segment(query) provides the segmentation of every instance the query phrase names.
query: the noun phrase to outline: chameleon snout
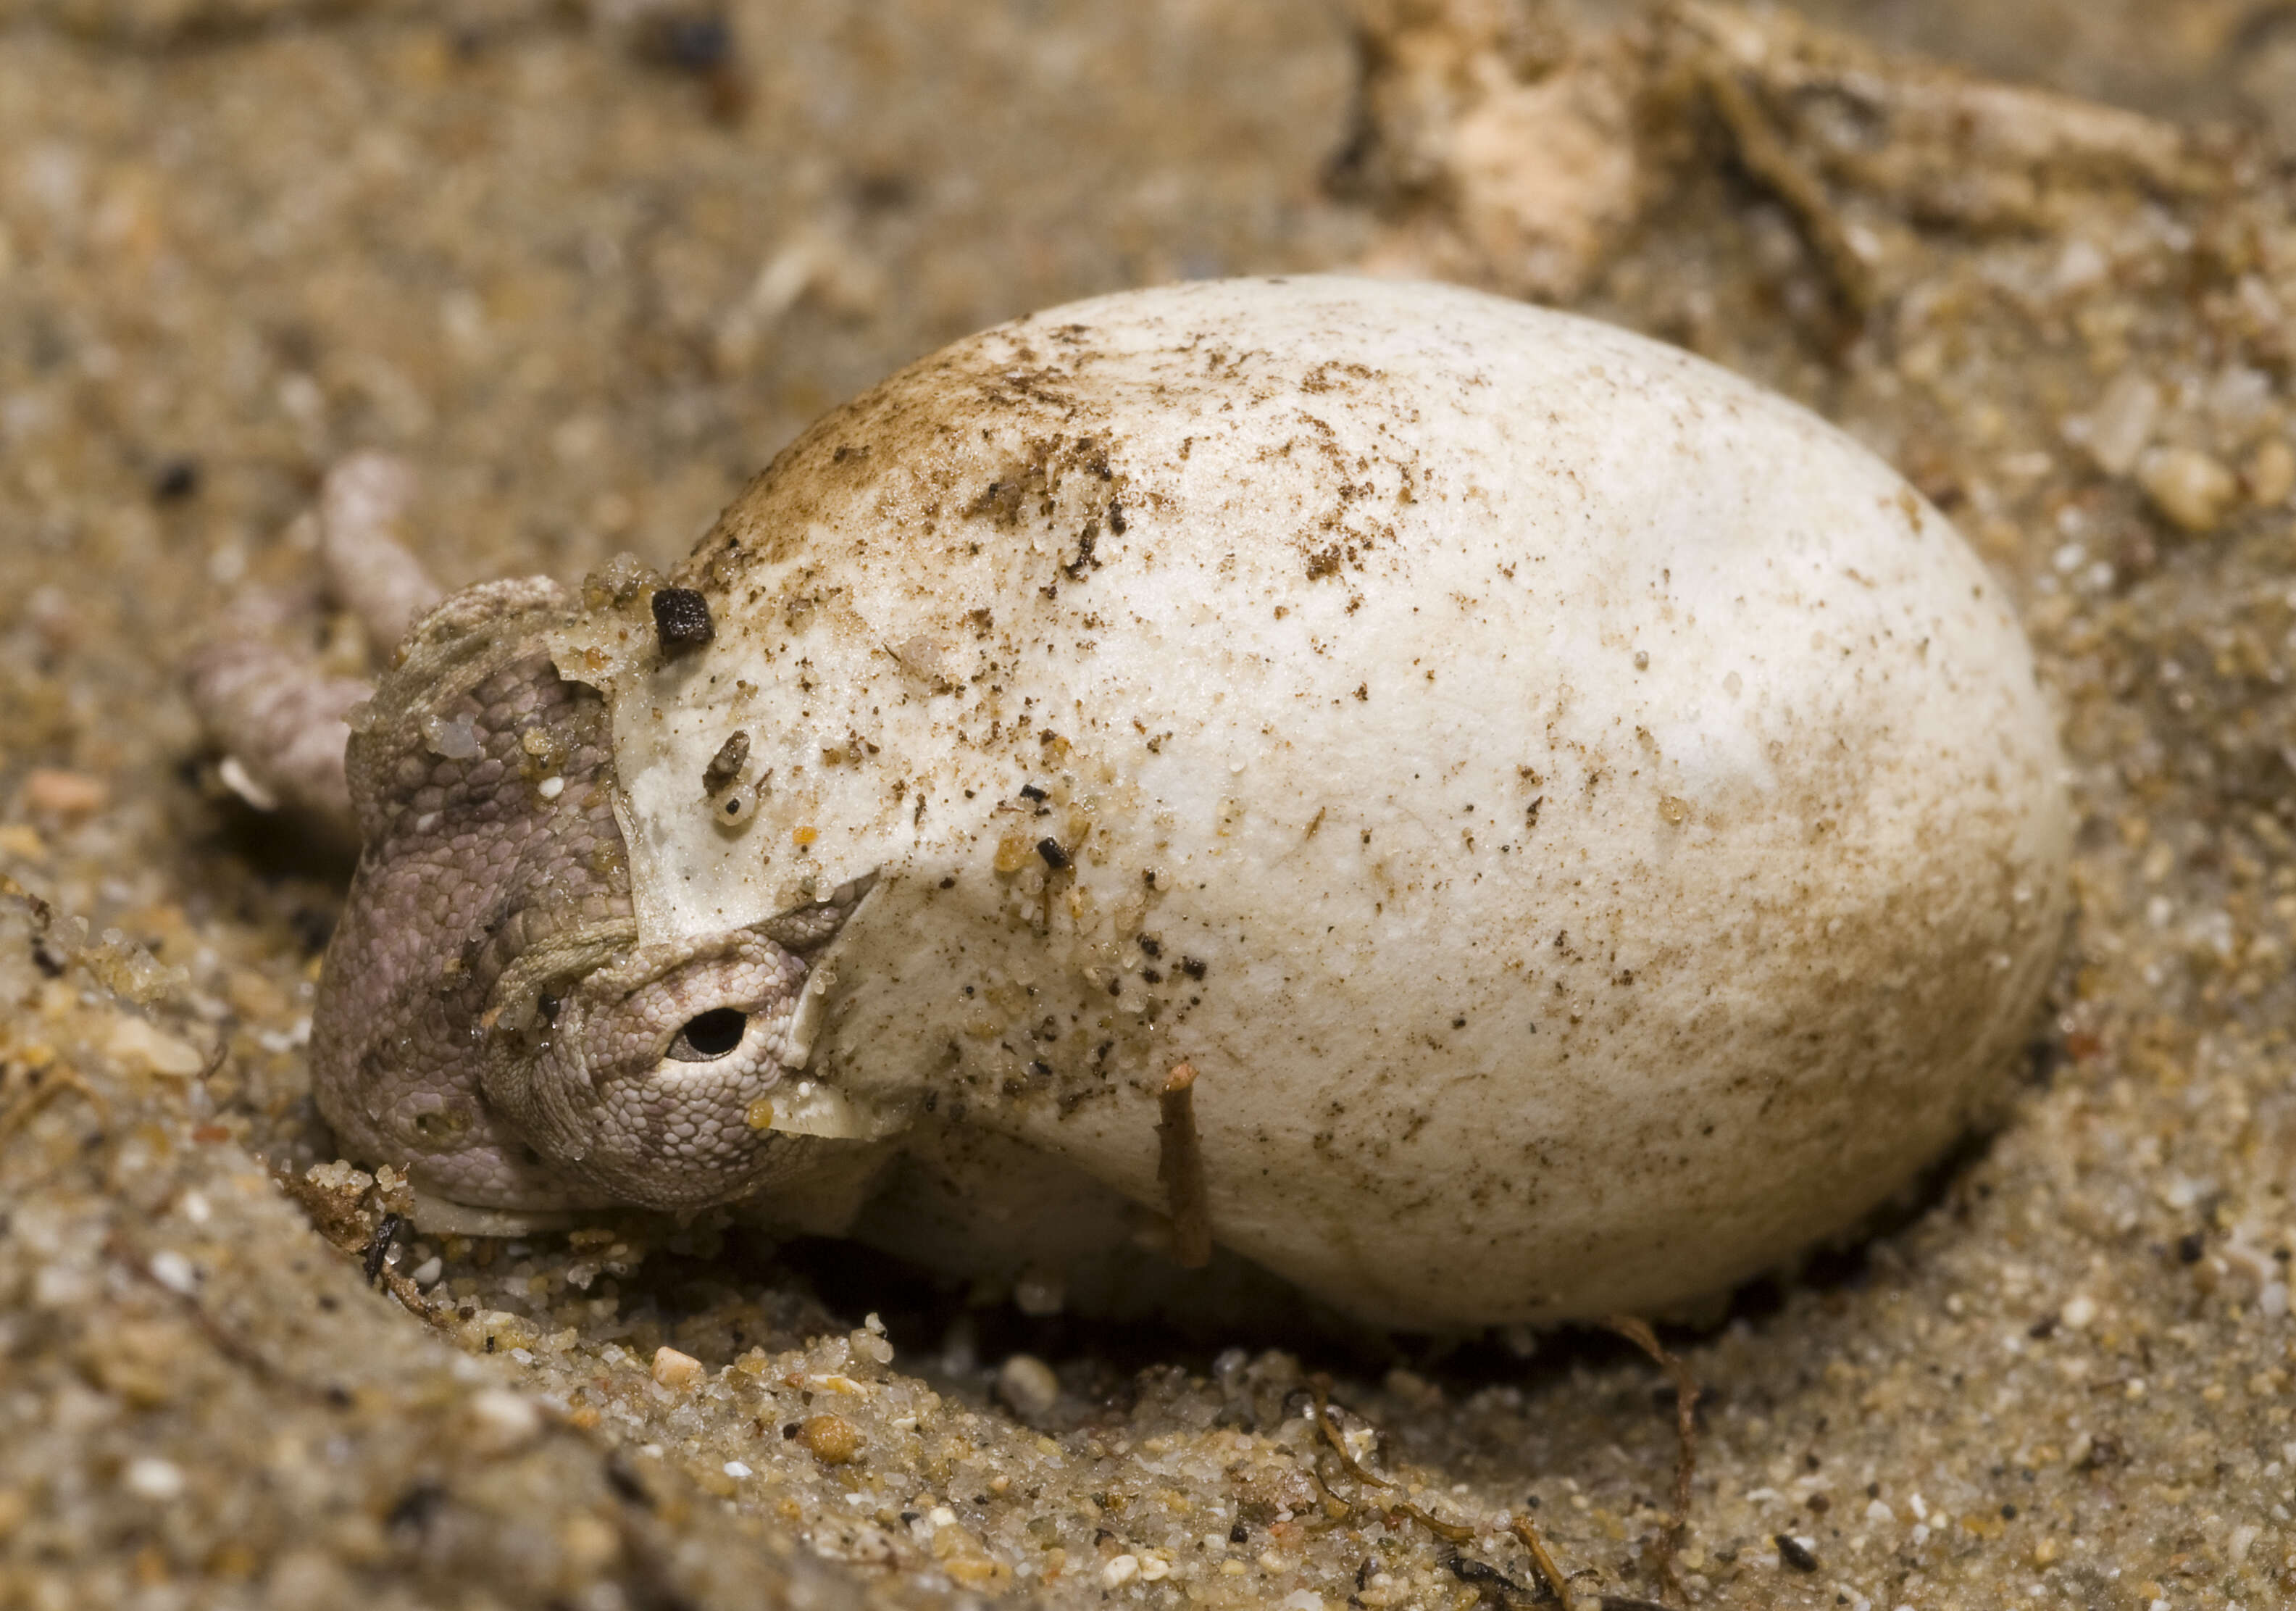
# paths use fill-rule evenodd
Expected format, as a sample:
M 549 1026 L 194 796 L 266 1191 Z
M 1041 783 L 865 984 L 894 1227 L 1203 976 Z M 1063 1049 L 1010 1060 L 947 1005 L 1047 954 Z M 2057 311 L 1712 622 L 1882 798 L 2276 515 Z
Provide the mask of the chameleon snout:
M 642 948 L 563 989 L 538 995 L 535 1023 L 495 1032 L 500 1043 L 483 1065 L 482 1082 L 488 1100 L 555 1171 L 613 1200 L 659 1209 L 694 1208 L 739 1196 L 768 1178 L 792 1141 L 771 1130 L 791 1030 L 808 974 L 798 956 L 752 929 L 694 942 Z

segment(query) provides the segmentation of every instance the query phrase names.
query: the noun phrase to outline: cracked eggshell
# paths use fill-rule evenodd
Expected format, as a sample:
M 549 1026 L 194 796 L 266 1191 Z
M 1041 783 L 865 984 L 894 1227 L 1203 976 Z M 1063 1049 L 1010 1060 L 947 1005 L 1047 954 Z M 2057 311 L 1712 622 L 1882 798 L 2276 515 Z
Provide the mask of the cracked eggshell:
M 1661 1311 L 1744 1278 L 1856 1221 L 1938 1155 L 1981 1108 L 2027 1031 L 2062 929 L 2069 828 L 2056 739 L 2009 600 L 1942 517 L 1872 455 L 1799 407 L 1685 354 L 1603 325 L 1447 287 L 1308 278 L 1190 284 L 1077 303 L 985 333 L 920 362 L 811 428 L 731 506 L 675 579 L 708 597 L 717 641 L 670 662 L 602 621 L 560 663 L 608 690 L 640 921 L 651 938 L 748 925 L 870 875 L 877 881 L 818 970 L 799 1081 L 840 1104 L 812 1133 L 995 1132 L 1063 1160 L 1146 1209 L 1159 1208 L 1155 1090 L 1190 1059 L 1216 1238 L 1365 1320 L 1421 1327 Z M 749 826 L 720 828 L 701 779 L 734 730 L 748 732 Z

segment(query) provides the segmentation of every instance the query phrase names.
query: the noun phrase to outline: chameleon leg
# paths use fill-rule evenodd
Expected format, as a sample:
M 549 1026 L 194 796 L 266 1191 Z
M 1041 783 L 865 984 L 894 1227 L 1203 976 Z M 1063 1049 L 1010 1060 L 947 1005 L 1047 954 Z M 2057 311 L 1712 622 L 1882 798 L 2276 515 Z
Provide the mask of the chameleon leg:
M 323 485 L 319 509 L 320 554 L 330 591 L 361 622 L 376 653 L 387 656 L 403 640 L 413 623 L 444 596 L 414 555 L 399 541 L 395 530 L 413 501 L 416 485 L 414 472 L 404 461 L 375 452 L 353 455 L 330 471 Z
M 210 641 L 193 655 L 188 670 L 191 698 L 209 736 L 225 753 L 225 781 L 258 810 L 290 808 L 314 817 L 355 838 L 344 766 L 344 747 L 349 735 L 344 713 L 373 691 L 365 680 L 325 674 L 314 658 L 258 637 Z
M 194 653 L 187 668 L 190 695 L 206 730 L 226 755 L 223 776 L 231 787 L 259 810 L 291 809 L 356 838 L 344 774 L 345 713 L 373 692 L 366 679 L 328 673 L 309 651 L 284 645 L 289 628 L 315 609 L 315 600 L 263 594 L 237 600 L 218 635 Z M 331 471 L 323 486 L 318 514 L 319 546 L 329 592 L 360 619 L 371 644 L 386 653 L 402 639 L 412 622 L 439 600 L 439 589 L 392 531 L 413 497 L 414 473 L 400 461 L 373 453 L 355 456 Z

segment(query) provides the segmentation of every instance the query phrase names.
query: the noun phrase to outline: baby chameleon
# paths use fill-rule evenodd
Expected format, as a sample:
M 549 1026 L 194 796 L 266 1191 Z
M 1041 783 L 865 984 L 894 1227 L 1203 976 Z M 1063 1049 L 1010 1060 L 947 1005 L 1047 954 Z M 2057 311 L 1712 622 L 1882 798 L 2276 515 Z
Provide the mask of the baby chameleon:
M 666 583 L 625 562 L 569 594 L 538 579 L 470 588 L 423 614 L 351 729 L 343 777 L 364 852 L 321 988 L 311 1051 L 320 1106 L 354 1157 L 408 1163 L 434 1222 L 528 1224 L 612 1203 L 680 1211 L 739 1201 L 787 1224 L 856 1235 L 961 1271 L 1037 1271 L 1116 1298 L 1168 1238 L 1170 1073 L 1193 1067 L 1194 1200 L 1219 1245 L 1365 1322 L 1423 1329 L 1664 1311 L 1729 1286 L 1857 1221 L 1969 1125 L 2026 1034 L 2063 925 L 2069 830 L 2056 740 L 2009 602 L 1940 516 L 1867 453 L 1799 408 L 1685 355 L 1606 326 L 1452 288 L 1313 278 L 1186 284 L 1061 308 L 956 343 L 825 417 L 776 458 Z M 300 689 L 245 645 L 201 669 L 201 695 L 250 789 L 325 799 L 310 732 L 350 691 Z M 383 473 L 363 461 L 332 478 L 323 523 L 348 596 L 384 619 L 422 591 L 373 541 Z

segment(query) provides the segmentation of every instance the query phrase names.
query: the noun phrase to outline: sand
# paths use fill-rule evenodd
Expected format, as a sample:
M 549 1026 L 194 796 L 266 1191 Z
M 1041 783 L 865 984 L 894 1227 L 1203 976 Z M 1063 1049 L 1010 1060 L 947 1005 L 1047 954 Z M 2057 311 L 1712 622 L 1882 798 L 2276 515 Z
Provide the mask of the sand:
M 1510 1522 L 1532 1516 L 1582 1595 L 1656 1599 L 1674 1450 L 1667 1378 L 1612 1336 L 1376 1341 L 1251 1326 L 1216 1336 L 1099 1326 L 820 1242 L 775 1248 L 725 1224 L 623 1221 L 528 1242 L 403 1237 L 371 1285 L 361 1259 L 381 1207 L 311 1114 L 302 1045 L 346 855 L 232 800 L 182 698 L 176 666 L 234 596 L 309 574 L 299 515 L 329 463 L 365 446 L 404 454 L 427 487 L 411 538 L 448 581 L 673 556 L 812 414 L 938 342 L 1036 305 L 1176 275 L 1377 266 L 1556 300 L 1685 344 L 1811 404 L 1897 462 L 1960 526 L 2017 596 L 2063 722 L 2082 828 L 2066 960 L 2000 1116 L 1877 1230 L 1666 1335 L 1706 1389 L 1680 1593 L 1700 1606 L 2271 1607 L 2296 1594 L 2290 1301 L 2296 706 L 2286 678 L 2296 623 L 2296 207 L 2279 84 L 2296 46 L 2267 5 L 1815 8 L 1882 45 L 1723 12 L 1579 11 L 1477 32 L 1478 6 L 1366 5 L 1366 52 L 1348 13 L 1314 4 L 562 5 L 61 0 L 0 11 L 0 1607 L 825 1607 L 1004 1596 L 1052 1606 L 1460 1607 L 1531 1603 L 1538 1580 Z M 1360 1482 L 1315 1428 L 1321 1374 L 1354 1451 L 1395 1486 Z M 2004 75 L 1973 81 L 1898 53 L 1912 45 Z

